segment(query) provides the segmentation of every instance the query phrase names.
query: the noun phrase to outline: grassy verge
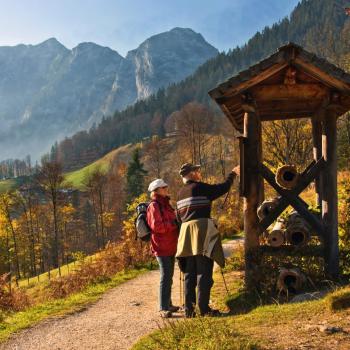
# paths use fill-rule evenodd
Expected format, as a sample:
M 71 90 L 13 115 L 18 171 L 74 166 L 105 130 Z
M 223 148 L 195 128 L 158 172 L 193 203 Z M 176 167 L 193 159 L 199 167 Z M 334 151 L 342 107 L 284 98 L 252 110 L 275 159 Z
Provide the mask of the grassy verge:
M 4 315 L 0 315 L 0 341 L 2 342 L 9 338 L 9 336 L 15 332 L 33 325 L 44 319 L 49 317 L 67 314 L 80 310 L 89 304 L 98 300 L 100 296 L 108 290 L 117 286 L 122 283 L 150 270 L 150 268 L 145 268 L 133 269 L 118 273 L 108 281 L 88 286 L 84 291 L 72 295 L 64 299 L 59 299 L 45 302 L 45 303 L 32 307 L 20 312 Z
M 220 318 L 199 318 L 174 323 L 143 338 L 135 346 L 131 350 L 166 350 L 170 349 L 185 350 L 191 349 L 204 350 L 273 349 L 301 348 L 314 349 L 329 349 L 334 348 L 334 344 L 338 344 L 340 349 L 350 349 L 350 341 L 348 335 L 348 323 L 349 311 L 344 309 L 335 313 L 330 310 L 331 297 L 322 300 L 302 303 L 279 305 L 273 305 L 258 307 L 247 314 Z M 330 328 L 341 329 L 332 334 L 320 331 L 320 327 L 326 326 Z M 349 294 L 349 287 L 345 293 Z
M 256 295 L 245 293 L 243 289 L 243 274 L 239 269 L 236 259 L 231 259 L 225 270 L 225 278 L 229 293 L 227 293 L 221 274 L 218 270 L 214 276 L 215 283 L 211 296 L 215 307 L 227 312 L 226 316 L 221 318 L 198 318 L 165 324 L 165 327 L 142 338 L 133 346 L 132 350 L 168 350 L 172 349 L 183 350 L 215 350 L 292 349 L 350 349 L 350 328 L 349 324 L 350 314 L 350 287 L 339 289 L 320 300 L 289 304 L 276 304 L 262 306 L 262 300 Z

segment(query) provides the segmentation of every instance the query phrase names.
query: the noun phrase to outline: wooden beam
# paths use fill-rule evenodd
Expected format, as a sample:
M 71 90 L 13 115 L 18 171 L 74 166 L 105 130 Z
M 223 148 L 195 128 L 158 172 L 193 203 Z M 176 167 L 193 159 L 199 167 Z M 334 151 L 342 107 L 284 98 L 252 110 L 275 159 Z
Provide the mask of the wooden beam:
M 344 91 L 349 92 L 350 90 L 350 86 L 346 83 L 338 79 L 331 76 L 331 75 L 317 67 L 312 63 L 305 62 L 300 55 L 294 61 L 294 65 L 298 68 L 302 70 L 310 75 L 314 78 L 318 80 L 322 83 L 332 88 L 335 88 L 341 91 Z
M 322 157 L 317 163 L 315 161 L 311 162 L 301 175 L 298 183 L 294 190 L 295 195 L 298 196 L 308 185 L 315 177 L 323 169 L 325 162 Z M 259 224 L 260 230 L 261 233 L 265 231 L 281 214 L 288 206 L 289 204 L 288 200 L 284 197 L 280 197 L 278 204 L 273 211 L 270 212 L 268 216 L 261 220 Z M 303 204 L 307 206 L 305 202 Z
M 324 227 L 325 270 L 327 275 L 334 277 L 338 276 L 339 272 L 339 257 L 338 234 L 338 206 L 337 183 L 337 161 L 336 142 L 337 144 L 336 116 L 329 111 L 327 111 L 322 126 L 322 154 L 326 161 L 326 165 L 322 175 L 322 216 Z
M 240 157 L 240 168 L 239 187 L 239 195 L 244 198 L 247 194 L 246 183 L 245 177 L 246 171 L 245 173 L 246 167 L 246 160 L 245 162 L 246 152 L 245 150 L 246 146 L 246 139 L 244 136 L 240 136 L 239 138 L 238 136 L 239 141 Z
M 289 190 L 284 190 L 276 183 L 274 174 L 263 164 L 261 166 L 261 172 L 266 181 L 284 198 L 285 198 L 290 205 L 303 216 L 317 233 L 321 236 L 323 235 L 323 229 L 322 225 L 316 216 L 309 212 L 309 211 L 305 206 L 303 202 L 297 196 L 297 189 Z M 306 184 L 306 179 L 304 179 L 303 183 Z
M 273 256 L 284 256 L 282 257 L 289 256 L 316 256 L 323 257 L 323 251 L 322 246 L 318 245 L 310 245 L 303 247 L 298 248 L 293 246 L 287 246 L 287 245 L 279 247 L 273 247 L 268 245 L 264 245 L 259 247 L 262 254 Z
M 293 112 L 280 111 L 272 110 L 266 110 L 264 111 L 259 113 L 262 121 L 284 120 L 293 119 L 299 119 L 308 118 L 315 113 L 314 112 L 313 110 L 309 110 Z
M 285 100 L 279 100 L 272 100 L 266 101 L 268 100 L 262 101 L 257 101 L 259 110 L 259 114 L 265 110 L 275 110 L 279 112 L 283 112 L 286 113 L 291 112 L 297 114 L 299 110 L 302 111 L 315 111 L 321 104 L 324 100 L 320 99 L 308 100 L 293 99 Z
M 278 63 L 265 70 L 260 72 L 259 74 L 244 82 L 236 86 L 230 87 L 230 81 L 225 83 L 221 85 L 225 85 L 224 89 L 225 91 L 220 97 L 215 89 L 209 92 L 210 96 L 215 99 L 223 97 L 223 96 L 231 98 L 236 95 L 243 92 L 267 79 L 287 67 L 289 63 L 284 62 Z
M 252 88 L 250 91 L 252 95 L 259 105 L 259 101 L 270 101 L 272 100 L 279 101 L 302 100 L 300 101 L 311 100 L 322 100 L 326 98 L 329 94 L 329 89 L 324 86 L 320 84 L 315 84 L 305 83 L 307 84 L 302 84 L 286 85 L 282 84 L 272 85 L 260 85 Z
M 260 118 L 254 111 L 254 106 L 250 106 L 244 116 L 244 127 L 245 149 L 246 156 L 244 160 L 244 175 L 245 186 L 244 209 L 245 252 L 245 282 L 247 290 L 253 290 L 259 287 L 259 230 L 257 212 L 259 204 L 261 187 L 259 177 L 259 166 L 261 159 L 259 159 L 260 155 L 259 142 L 261 142 L 261 138 L 259 134 L 260 128 Z

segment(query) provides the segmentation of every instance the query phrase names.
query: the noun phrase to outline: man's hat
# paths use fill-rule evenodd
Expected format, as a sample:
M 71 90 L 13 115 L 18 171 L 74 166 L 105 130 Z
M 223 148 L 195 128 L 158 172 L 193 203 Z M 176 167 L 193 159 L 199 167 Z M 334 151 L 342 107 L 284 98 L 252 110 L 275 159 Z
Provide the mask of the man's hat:
M 182 165 L 179 171 L 179 174 L 183 177 L 190 173 L 190 172 L 198 170 L 202 166 L 198 165 L 194 165 L 191 163 L 186 163 Z

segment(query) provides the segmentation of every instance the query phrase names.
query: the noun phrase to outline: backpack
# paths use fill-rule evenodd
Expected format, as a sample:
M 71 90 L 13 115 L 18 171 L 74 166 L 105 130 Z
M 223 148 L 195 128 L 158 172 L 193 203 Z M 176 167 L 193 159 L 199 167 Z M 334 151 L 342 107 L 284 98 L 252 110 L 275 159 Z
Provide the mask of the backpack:
M 151 237 L 151 232 L 152 232 L 147 222 L 147 209 L 150 203 L 155 202 L 157 201 L 152 201 L 150 202 L 144 202 L 139 204 L 136 208 L 137 216 L 135 220 L 135 224 L 136 234 L 135 240 L 139 239 L 146 242 L 150 241 Z M 160 209 L 161 215 L 163 215 L 162 208 L 160 204 L 158 203 Z

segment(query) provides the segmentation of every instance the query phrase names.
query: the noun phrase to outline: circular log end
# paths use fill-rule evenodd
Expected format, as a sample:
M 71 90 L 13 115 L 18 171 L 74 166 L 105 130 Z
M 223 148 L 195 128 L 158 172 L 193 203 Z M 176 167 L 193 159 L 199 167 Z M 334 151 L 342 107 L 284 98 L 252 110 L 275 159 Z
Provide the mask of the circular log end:
M 304 275 L 298 268 L 286 269 L 288 268 L 284 268 L 280 270 L 280 273 L 277 282 L 277 288 L 281 291 L 282 291 L 295 294 L 296 293 L 301 290 L 302 287 L 306 280 Z
M 299 177 L 299 173 L 294 165 L 285 165 L 278 168 L 276 174 L 276 181 L 279 186 L 283 188 L 288 190 L 293 189 L 296 185 L 298 181 Z
M 268 216 L 271 211 L 276 207 L 278 203 L 277 199 L 272 199 L 274 200 L 267 200 L 262 203 L 259 207 L 257 211 L 257 214 L 260 220 L 264 219 L 267 215 Z
M 269 245 L 274 247 L 278 247 L 282 246 L 285 242 L 285 235 L 283 230 L 273 230 L 268 236 L 268 243 Z

